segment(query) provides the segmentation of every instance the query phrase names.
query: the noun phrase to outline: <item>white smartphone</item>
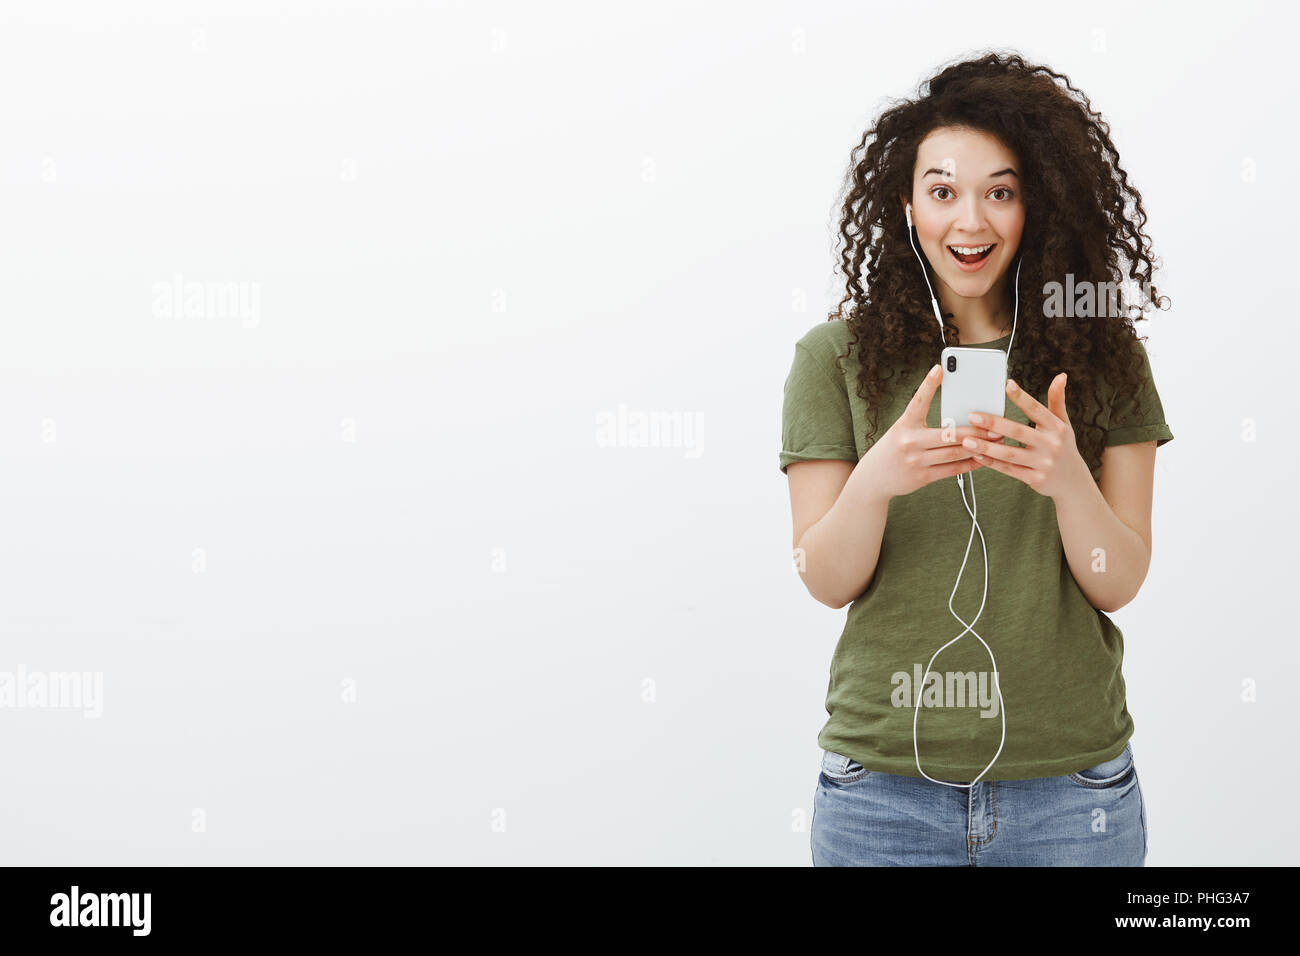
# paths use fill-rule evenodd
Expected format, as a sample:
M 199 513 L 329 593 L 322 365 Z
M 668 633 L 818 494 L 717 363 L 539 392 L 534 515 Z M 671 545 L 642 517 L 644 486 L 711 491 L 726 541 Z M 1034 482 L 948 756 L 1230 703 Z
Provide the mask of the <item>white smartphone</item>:
M 970 426 L 969 413 L 976 412 L 1005 417 L 1007 354 L 1002 349 L 952 346 L 943 349 L 941 359 L 943 373 L 940 387 L 941 403 L 941 428 Z

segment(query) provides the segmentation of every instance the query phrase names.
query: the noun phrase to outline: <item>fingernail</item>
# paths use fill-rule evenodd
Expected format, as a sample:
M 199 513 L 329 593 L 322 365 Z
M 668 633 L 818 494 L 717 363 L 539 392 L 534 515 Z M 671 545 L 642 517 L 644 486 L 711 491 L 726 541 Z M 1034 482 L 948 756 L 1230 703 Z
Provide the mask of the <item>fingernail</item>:
M 940 368 L 939 364 L 935 364 L 930 371 L 929 374 L 930 377 L 934 377 L 938 372 Z
M 1008 379 L 1007 384 L 1007 389 L 1010 393 L 1016 391 L 1017 386 L 1014 380 Z

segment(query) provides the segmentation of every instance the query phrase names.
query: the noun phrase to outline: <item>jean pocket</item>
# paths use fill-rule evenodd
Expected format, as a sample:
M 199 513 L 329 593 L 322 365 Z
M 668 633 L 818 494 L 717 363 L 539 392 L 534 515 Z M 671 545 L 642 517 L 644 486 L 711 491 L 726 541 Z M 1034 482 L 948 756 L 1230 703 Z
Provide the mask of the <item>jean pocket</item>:
M 837 784 L 846 784 L 856 782 L 868 776 L 871 772 L 851 757 L 824 749 L 821 764 L 821 773 L 828 780 Z
M 1135 768 L 1131 745 L 1126 744 L 1124 750 L 1115 758 L 1067 775 L 1069 780 L 1077 785 L 1092 789 L 1104 789 L 1117 787 L 1128 781 L 1134 772 Z

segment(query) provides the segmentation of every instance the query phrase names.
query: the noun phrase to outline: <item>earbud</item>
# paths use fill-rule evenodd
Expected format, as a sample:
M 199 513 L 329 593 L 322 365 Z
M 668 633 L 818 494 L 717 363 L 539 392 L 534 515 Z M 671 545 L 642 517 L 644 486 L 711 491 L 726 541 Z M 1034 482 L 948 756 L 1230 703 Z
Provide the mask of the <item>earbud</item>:
M 905 203 L 905 213 L 908 226 L 910 230 L 913 226 L 911 214 L 911 209 L 910 202 Z

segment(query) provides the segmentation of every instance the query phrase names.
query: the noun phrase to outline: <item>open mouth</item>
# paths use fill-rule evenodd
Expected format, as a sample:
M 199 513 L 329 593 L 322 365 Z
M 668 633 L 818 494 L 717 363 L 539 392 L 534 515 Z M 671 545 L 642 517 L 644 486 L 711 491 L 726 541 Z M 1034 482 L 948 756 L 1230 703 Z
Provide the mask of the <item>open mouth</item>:
M 948 252 L 960 263 L 967 266 L 977 265 L 987 259 L 995 247 L 997 243 L 973 247 L 960 247 L 948 246 Z

